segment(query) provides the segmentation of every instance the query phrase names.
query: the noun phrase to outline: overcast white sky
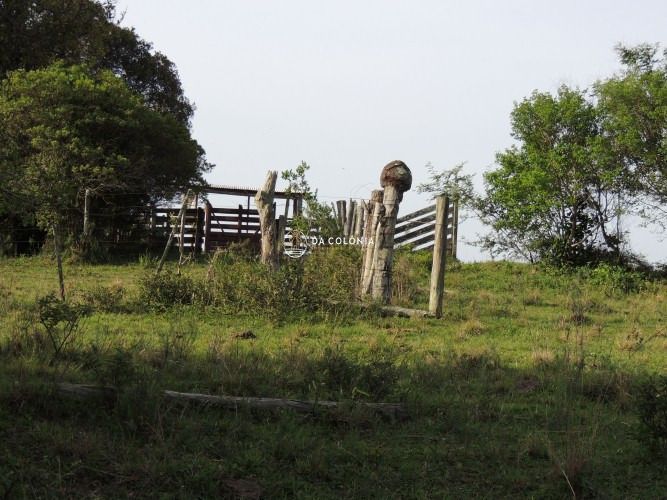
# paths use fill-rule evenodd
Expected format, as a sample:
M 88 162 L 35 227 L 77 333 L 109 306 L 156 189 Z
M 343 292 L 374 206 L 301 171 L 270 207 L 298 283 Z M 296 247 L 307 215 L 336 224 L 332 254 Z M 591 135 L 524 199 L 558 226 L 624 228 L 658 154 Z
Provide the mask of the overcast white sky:
M 413 171 L 414 186 L 426 180 L 426 162 L 445 169 L 464 161 L 481 188 L 481 173 L 493 166 L 495 153 L 511 145 L 509 117 L 513 104 L 535 90 L 552 91 L 563 83 L 584 88 L 619 69 L 613 48 L 616 43 L 666 42 L 667 2 L 655 0 L 465 1 L 403 0 L 273 0 L 118 0 L 118 10 L 125 13 L 123 24 L 131 27 L 177 64 L 187 96 L 197 105 L 192 131 L 216 167 L 208 177 L 209 182 L 258 186 L 269 169 L 290 169 L 303 160 L 311 165 L 309 179 L 324 201 L 366 196 L 379 185 L 379 171 L 389 160 L 402 159 Z M 667 261 L 667 246 L 646 230 L 633 229 L 633 248 L 654 261 Z M 426 205 L 426 198 L 412 190 L 404 196 L 403 213 Z M 474 248 L 463 244 L 459 254 L 465 261 L 487 258 Z M 474 222 L 466 222 L 459 233 L 471 241 L 482 228 Z

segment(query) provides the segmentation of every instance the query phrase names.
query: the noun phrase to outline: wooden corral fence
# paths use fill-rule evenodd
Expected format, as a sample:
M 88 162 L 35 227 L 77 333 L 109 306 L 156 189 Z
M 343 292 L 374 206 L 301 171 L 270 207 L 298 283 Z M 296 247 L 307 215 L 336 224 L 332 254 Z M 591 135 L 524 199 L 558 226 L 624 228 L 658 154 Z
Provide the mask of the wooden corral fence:
M 206 201 L 203 207 L 191 208 L 186 210 L 184 224 L 181 231 L 180 221 L 175 220 L 179 212 L 179 208 L 166 208 L 156 209 L 151 220 L 150 232 L 159 238 L 171 231 L 172 223 L 176 225 L 178 231 L 177 238 L 179 246 L 182 238 L 184 248 L 195 253 L 214 251 L 218 248 L 234 243 L 249 241 L 252 248 L 260 249 L 260 232 L 259 215 L 257 210 L 240 205 L 236 208 L 216 208 Z
M 435 241 L 436 211 L 436 203 L 423 209 L 401 216 L 397 220 L 394 237 L 394 242 L 395 248 L 410 245 L 413 250 L 429 250 L 433 249 Z M 445 208 L 445 217 L 447 221 L 447 237 L 446 254 L 456 258 L 457 244 L 458 220 L 458 204 L 450 200 Z
M 394 248 L 410 246 L 412 250 L 432 250 L 435 242 L 436 210 L 436 203 L 424 208 L 399 217 L 396 222 L 394 237 Z M 361 237 L 364 233 L 365 217 L 368 217 L 368 213 L 365 209 L 365 201 L 359 202 L 352 200 L 340 200 L 331 205 L 342 236 L 349 237 Z M 450 199 L 446 207 L 446 218 L 448 222 L 446 254 L 455 258 L 457 257 L 458 224 L 458 203 Z

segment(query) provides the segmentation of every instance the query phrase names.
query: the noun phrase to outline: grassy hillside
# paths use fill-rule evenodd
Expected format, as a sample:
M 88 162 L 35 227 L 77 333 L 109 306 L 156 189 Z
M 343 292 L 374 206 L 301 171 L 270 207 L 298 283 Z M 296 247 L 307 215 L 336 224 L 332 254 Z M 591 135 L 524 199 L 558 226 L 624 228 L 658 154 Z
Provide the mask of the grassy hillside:
M 667 374 L 667 284 L 604 268 L 595 272 L 562 274 L 526 265 L 501 262 L 450 266 L 446 280 L 446 316 L 441 319 L 384 318 L 370 311 L 360 315 L 344 307 L 300 313 L 274 297 L 263 307 L 236 312 L 230 299 L 167 307 L 152 302 L 140 285 L 148 272 L 143 264 L 65 267 L 70 297 L 91 309 L 56 356 L 38 299 L 57 288 L 53 263 L 43 258 L 0 260 L 0 497 L 206 498 L 262 495 L 267 498 L 399 498 L 542 497 L 665 498 L 667 471 L 664 456 L 649 453 L 646 430 L 639 425 L 640 386 L 653 375 Z M 235 412 L 168 403 L 160 398 L 159 389 L 244 396 L 261 396 L 344 401 L 341 410 L 306 416 L 287 411 L 269 414 L 242 408 Z M 397 302 L 423 308 L 428 278 L 428 257 L 402 255 L 396 264 Z M 116 386 L 117 397 L 103 404 L 65 399 L 54 388 L 61 381 Z M 354 403 L 358 401 L 403 402 L 409 413 L 407 420 L 383 419 Z M 196 263 L 184 270 L 196 287 L 208 271 L 206 263 Z M 243 284 L 246 269 L 225 262 L 229 273 Z M 286 310 L 277 316 L 268 309 L 277 303 Z M 55 337 L 67 322 L 51 324 Z

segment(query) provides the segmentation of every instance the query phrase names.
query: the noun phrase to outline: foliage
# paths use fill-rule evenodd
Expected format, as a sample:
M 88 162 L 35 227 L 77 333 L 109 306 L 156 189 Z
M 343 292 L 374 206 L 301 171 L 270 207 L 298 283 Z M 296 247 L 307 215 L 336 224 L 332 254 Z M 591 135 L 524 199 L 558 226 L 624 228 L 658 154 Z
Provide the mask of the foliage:
M 427 171 L 429 175 L 429 181 L 418 186 L 418 192 L 431 194 L 434 200 L 438 196 L 445 195 L 453 199 L 457 199 L 462 207 L 470 207 L 474 204 L 476 197 L 474 191 L 472 174 L 462 174 L 465 163 L 459 164 L 450 169 L 439 171 L 429 162 L 426 166 Z
M 584 92 L 562 86 L 555 95 L 536 92 L 515 106 L 512 115 L 512 131 L 518 144 L 496 155 L 499 169 L 485 173 L 486 195 L 478 202 L 483 221 L 491 225 L 495 232 L 483 242 L 490 251 L 511 253 L 532 261 L 543 260 L 555 263 L 580 265 L 599 260 L 603 255 L 619 256 L 623 235 L 616 230 L 615 223 L 620 211 L 618 194 L 622 188 L 621 170 L 607 152 L 607 148 L 598 113 L 594 105 L 588 101 Z
M 644 383 L 640 389 L 637 400 L 637 407 L 642 428 L 639 437 L 654 452 L 667 463 L 667 376 L 663 375 L 654 378 Z
M 602 287 L 608 295 L 633 293 L 639 291 L 645 282 L 645 278 L 640 272 L 632 270 L 622 266 L 613 265 L 606 263 L 601 263 L 590 271 L 589 282 L 593 284 Z
M 116 15 L 115 0 L 36 0 L 28 2 L 23 0 L 3 0 L 0 4 L 0 78 L 4 78 L 7 73 L 19 69 L 30 70 L 44 68 L 59 60 L 71 65 L 83 63 L 96 70 L 107 69 L 123 79 L 132 91 L 140 95 L 146 104 L 156 111 L 169 113 L 182 124 L 187 126 L 193 113 L 193 107 L 184 95 L 178 73 L 173 63 L 163 54 L 153 51 L 151 44 L 138 36 L 134 29 L 121 27 Z
M 53 353 L 52 354 L 51 362 L 56 361 L 60 356 L 63 350 L 74 342 L 79 329 L 81 319 L 90 313 L 90 309 L 86 305 L 68 303 L 57 298 L 55 294 L 51 293 L 39 298 L 37 304 L 39 319 L 45 330 L 51 345 Z
M 295 217 L 292 223 L 293 228 L 300 230 L 304 234 L 308 234 L 311 228 L 318 229 L 320 236 L 326 238 L 338 235 L 338 230 L 337 223 L 331 208 L 325 203 L 319 202 L 317 198 L 317 190 L 313 191 L 309 183 L 306 178 L 306 173 L 311 168 L 306 162 L 302 161 L 295 169 L 291 169 L 281 172 L 281 179 L 288 181 L 287 193 L 299 193 L 302 195 L 306 205 L 303 214 Z
M 153 271 L 149 271 L 145 272 L 139 283 L 140 290 L 139 299 L 142 304 L 147 307 L 162 310 L 175 306 L 194 303 L 196 296 L 196 289 L 197 285 L 193 279 L 188 275 L 177 273 L 169 268 L 165 268 L 162 272 L 158 274 Z
M 13 72 L 0 85 L 0 129 L 4 135 L 0 153 L 0 178 L 3 182 L 2 198 L 17 213 L 35 214 L 39 227 L 69 226 L 71 234 L 80 234 L 84 191 L 87 187 L 97 194 L 92 207 L 99 215 L 111 206 L 121 207 L 106 214 L 126 221 L 129 225 L 135 224 L 136 211 L 133 207 L 147 205 L 150 200 L 169 197 L 186 185 L 202 181 L 201 174 L 209 168 L 203 157 L 203 150 L 190 136 L 188 129 L 171 116 L 152 110 L 117 77 L 108 71 L 92 72 L 84 66 L 68 66 L 58 63 L 45 69 Z M 98 239 L 112 239 L 114 217 L 97 217 L 96 228 Z
M 337 307 L 343 307 L 355 297 L 360 255 L 355 249 L 325 248 L 316 250 L 302 259 L 286 259 L 277 270 L 272 271 L 263 266 L 254 258 L 227 251 L 218 254 L 216 261 L 211 265 L 210 282 L 201 285 L 208 288 L 211 295 L 210 299 L 212 304 L 226 311 L 238 311 L 249 313 L 260 310 L 275 320 L 282 320 L 289 317 L 306 313 L 324 312 Z
M 618 46 L 617 51 L 625 69 L 621 73 L 599 82 L 595 86 L 604 129 L 609 138 L 614 155 L 623 166 L 628 197 L 638 205 L 638 213 L 649 221 L 661 224 L 663 228 L 667 225 L 667 75 L 667 49 L 663 53 L 662 59 L 657 57 L 658 47 L 644 44 L 633 47 Z

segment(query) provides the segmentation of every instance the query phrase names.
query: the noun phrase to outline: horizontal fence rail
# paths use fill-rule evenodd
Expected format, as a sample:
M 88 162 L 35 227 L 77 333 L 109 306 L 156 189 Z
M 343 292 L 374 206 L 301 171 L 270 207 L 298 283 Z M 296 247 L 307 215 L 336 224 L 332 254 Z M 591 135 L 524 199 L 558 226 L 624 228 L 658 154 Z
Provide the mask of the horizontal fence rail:
M 394 244 L 395 248 L 405 247 L 409 245 L 413 250 L 429 250 L 433 248 L 434 243 L 436 220 L 436 204 L 427 207 L 397 218 L 394 239 Z M 450 201 L 447 210 L 447 254 L 456 257 L 456 247 L 458 216 L 458 207 L 456 203 Z
M 256 209 L 239 206 L 235 208 L 223 207 L 216 208 L 206 204 L 204 207 L 190 208 L 185 211 L 184 221 L 182 232 L 178 218 L 179 208 L 158 208 L 141 215 L 141 219 L 149 226 L 152 234 L 159 239 L 168 235 L 173 225 L 177 227 L 176 241 L 192 252 L 210 252 L 233 243 L 247 242 L 251 248 L 259 249 L 261 244 L 261 231 L 259 214 Z M 397 218 L 394 239 L 394 248 L 409 247 L 413 250 L 431 250 L 434 245 L 436 218 L 436 205 L 434 204 Z M 458 216 L 458 205 L 450 201 L 447 207 L 447 254 L 456 257 Z M 276 223 L 284 249 L 291 249 L 293 243 L 291 232 L 292 218 L 284 219 L 284 226 L 280 228 L 278 219 Z M 345 231 L 341 230 L 341 236 L 354 237 L 353 224 L 349 223 Z M 319 236 L 317 229 L 310 229 L 308 236 Z M 342 229 L 346 226 L 343 220 Z

